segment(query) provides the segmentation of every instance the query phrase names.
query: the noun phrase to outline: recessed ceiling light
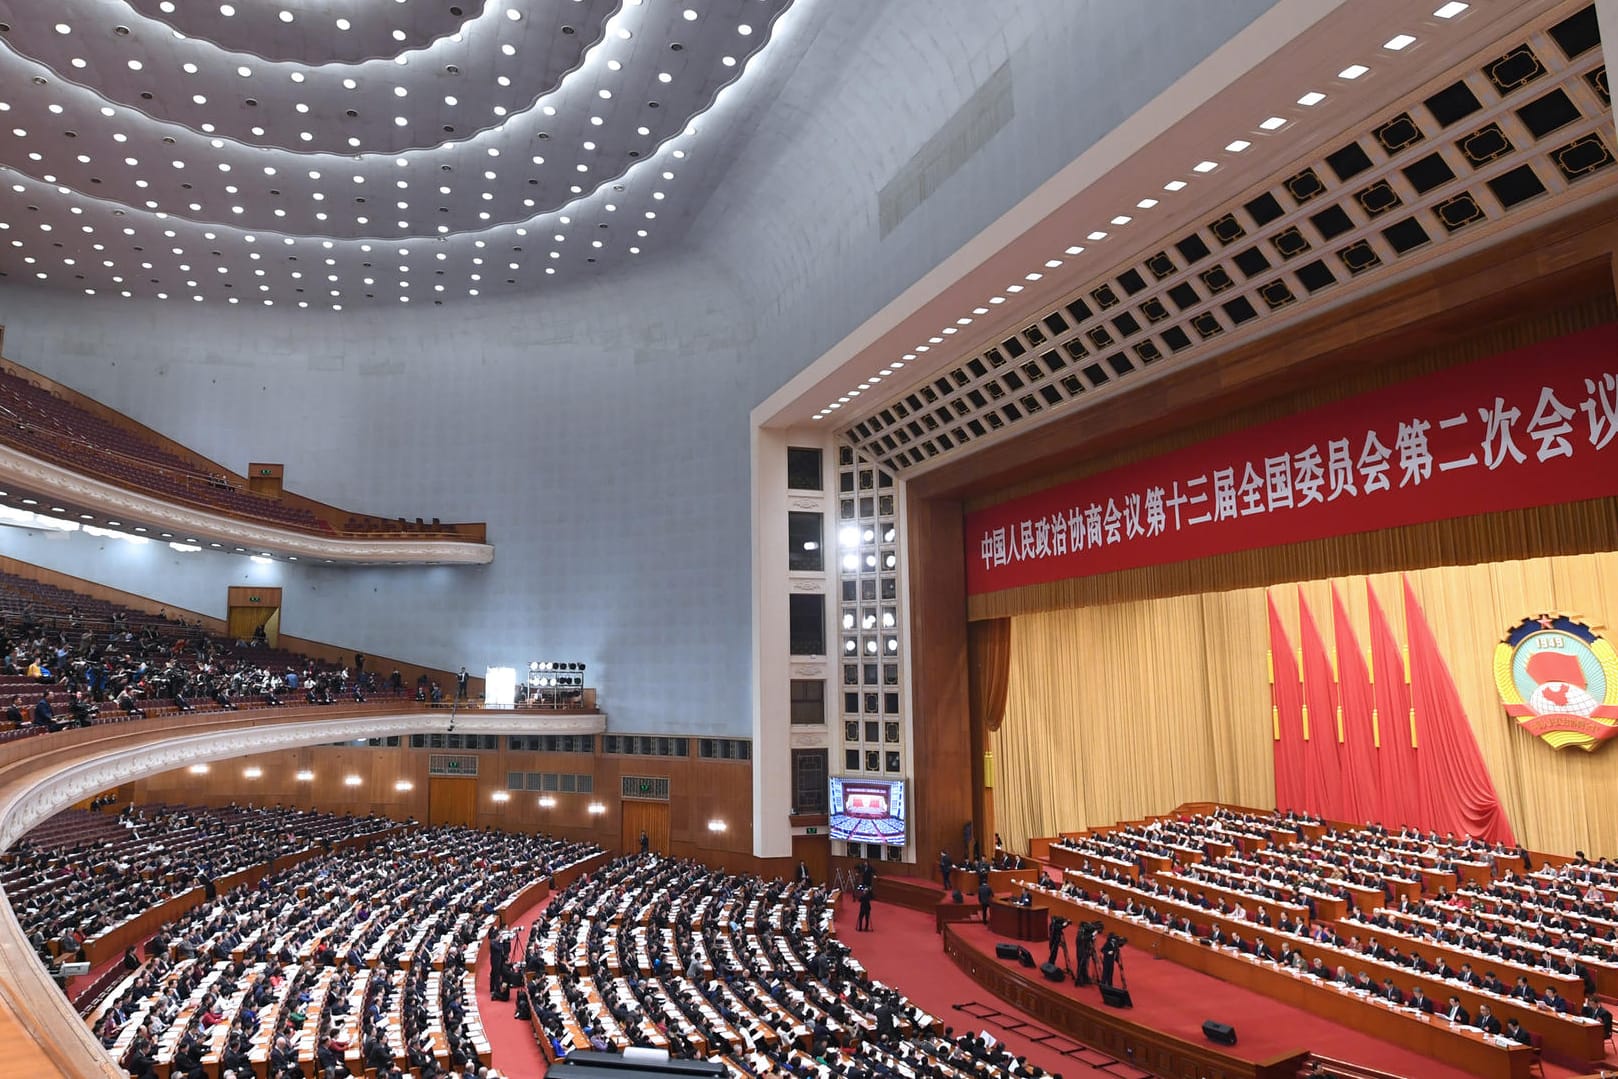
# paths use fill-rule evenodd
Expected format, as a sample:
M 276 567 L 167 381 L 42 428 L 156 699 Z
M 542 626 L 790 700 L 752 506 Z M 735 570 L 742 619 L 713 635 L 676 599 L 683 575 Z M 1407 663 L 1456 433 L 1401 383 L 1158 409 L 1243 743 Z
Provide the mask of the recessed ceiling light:
M 1087 234 L 1087 239 L 1094 241 L 1104 240 L 1108 236 L 1108 232 L 1097 230 Z
M 1237 139 L 1226 145 L 1225 151 L 1235 153 L 1243 152 L 1251 146 L 1250 142 L 1246 140 Z
M 1065 249 L 1065 254 L 1072 256 L 1080 254 L 1086 249 L 1079 245 L 1074 245 Z M 1003 302 L 1003 298 L 997 297 L 989 301 L 992 303 Z
M 1468 9 L 1470 5 L 1459 0 L 1451 0 L 1433 12 L 1435 17 L 1443 19 L 1452 19 Z
M 1053 269 L 1058 268 L 1062 265 L 1062 261 L 1057 259 L 1046 260 L 1045 267 L 1049 269 Z
M 1399 34 L 1387 41 L 1383 47 L 1390 51 L 1402 51 L 1417 40 L 1414 36 L 1407 34 Z
M 1127 215 L 1118 215 L 1111 219 L 1111 224 L 1118 226 L 1126 225 L 1132 221 L 1131 217 Z
M 1284 117 L 1273 116 L 1266 119 L 1259 124 L 1260 128 L 1267 131 L 1274 131 L 1284 126 L 1288 122 Z
M 1006 287 L 1006 292 L 1014 294 L 1017 294 L 1024 291 L 1024 286 L 1020 284 L 1014 284 Z
M 1193 171 L 1200 173 L 1207 173 L 1215 170 L 1218 166 L 1217 162 L 1205 160 L 1193 166 Z
M 65 35 L 71 33 L 71 27 L 65 23 L 57 23 L 54 28 L 57 33 Z
M 1025 280 L 1032 282 L 1040 281 L 1044 275 L 1037 272 L 1031 272 L 1025 275 Z
M 351 28 L 351 24 L 348 19 L 339 17 L 334 21 L 337 29 L 345 31 L 349 30 Z
M 1158 200 L 1151 198 L 1145 198 L 1137 202 L 1136 206 L 1141 209 L 1149 209 L 1158 205 Z
M 1340 71 L 1337 77 L 1347 80 L 1353 80 L 1362 76 L 1368 72 L 1369 68 L 1364 65 L 1358 64 L 1353 64 Z
M 689 8 L 684 10 L 683 16 L 686 21 L 695 21 L 698 17 L 698 13 L 694 10 Z
M 1326 94 L 1316 91 L 1311 91 L 1306 93 L 1297 100 L 1297 104 L 1307 107 L 1311 107 L 1326 99 Z
M 295 17 L 292 11 L 282 10 L 278 16 L 283 23 L 291 23 Z
M 1179 180 L 1172 180 L 1164 185 L 1164 190 L 1172 192 L 1176 192 L 1181 190 L 1188 186 L 1186 182 Z

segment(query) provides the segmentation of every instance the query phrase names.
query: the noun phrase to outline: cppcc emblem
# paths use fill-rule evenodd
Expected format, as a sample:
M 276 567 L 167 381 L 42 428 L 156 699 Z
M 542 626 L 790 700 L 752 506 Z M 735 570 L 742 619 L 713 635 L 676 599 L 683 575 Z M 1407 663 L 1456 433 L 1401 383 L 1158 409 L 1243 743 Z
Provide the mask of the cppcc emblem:
M 1541 738 L 1557 749 L 1576 747 L 1590 752 L 1618 733 L 1618 654 L 1607 640 L 1573 617 L 1549 613 L 1527 618 L 1515 625 L 1495 650 L 1494 677 L 1506 711 L 1526 731 Z

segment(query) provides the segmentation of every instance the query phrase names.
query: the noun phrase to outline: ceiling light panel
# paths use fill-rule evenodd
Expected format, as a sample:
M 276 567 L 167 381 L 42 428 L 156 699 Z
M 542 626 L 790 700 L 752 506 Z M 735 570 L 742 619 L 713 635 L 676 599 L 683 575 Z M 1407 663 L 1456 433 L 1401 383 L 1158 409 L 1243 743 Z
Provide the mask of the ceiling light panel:
M 0 126 L 0 270 L 13 278 L 99 294 L 329 307 L 369 300 L 417 303 L 531 287 L 636 256 L 684 228 L 705 171 L 703 127 L 735 110 L 724 103 L 764 58 L 790 0 L 713 0 L 692 23 L 676 7 L 598 0 L 536 5 L 469 3 L 452 19 L 446 6 L 405 2 L 370 5 L 340 32 L 326 7 L 298 3 L 208 4 L 134 0 L 120 13 L 95 0 L 61 0 L 51 9 L 67 32 L 13 9 L 23 0 L 0 0 L 0 103 L 8 122 Z M 431 280 L 377 264 L 380 253 L 410 246 Z M 533 231 L 568 236 L 555 259 L 524 240 Z
M 1618 153 L 1605 126 L 1610 115 L 1599 40 L 1592 40 L 1592 10 L 1564 6 L 1374 116 L 1369 122 L 1281 169 L 1240 201 L 1207 210 L 1196 227 L 1178 229 L 1093 276 L 1067 282 L 1063 293 L 1017 318 L 967 353 L 952 353 L 944 366 L 916 373 L 924 380 L 839 415 L 839 433 L 890 469 L 907 473 L 1061 409 L 1081 409 L 1133 384 L 1140 371 L 1197 362 L 1329 302 L 1339 302 L 1401 272 L 1453 254 L 1532 215 L 1566 209 L 1578 198 L 1601 198 L 1618 186 Z

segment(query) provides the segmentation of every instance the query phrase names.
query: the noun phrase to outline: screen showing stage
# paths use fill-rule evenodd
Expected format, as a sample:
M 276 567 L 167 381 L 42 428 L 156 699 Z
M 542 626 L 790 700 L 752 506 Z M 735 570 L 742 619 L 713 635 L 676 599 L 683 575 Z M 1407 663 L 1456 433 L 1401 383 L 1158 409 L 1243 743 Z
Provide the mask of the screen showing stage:
M 830 780 L 830 835 L 833 840 L 882 843 L 893 846 L 903 845 L 906 837 L 905 783 L 901 780 L 890 781 L 832 776 Z

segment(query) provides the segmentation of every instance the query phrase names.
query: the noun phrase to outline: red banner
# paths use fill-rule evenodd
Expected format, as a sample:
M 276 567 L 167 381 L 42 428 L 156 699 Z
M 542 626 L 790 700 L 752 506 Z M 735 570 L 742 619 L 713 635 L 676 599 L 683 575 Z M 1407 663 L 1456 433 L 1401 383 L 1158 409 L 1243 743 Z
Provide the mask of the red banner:
M 1618 329 L 1615 323 L 1392 386 L 1049 489 L 968 515 L 966 522 L 968 592 L 976 594 L 1070 578 L 1443 519 L 1616 495 L 1618 486 Z

